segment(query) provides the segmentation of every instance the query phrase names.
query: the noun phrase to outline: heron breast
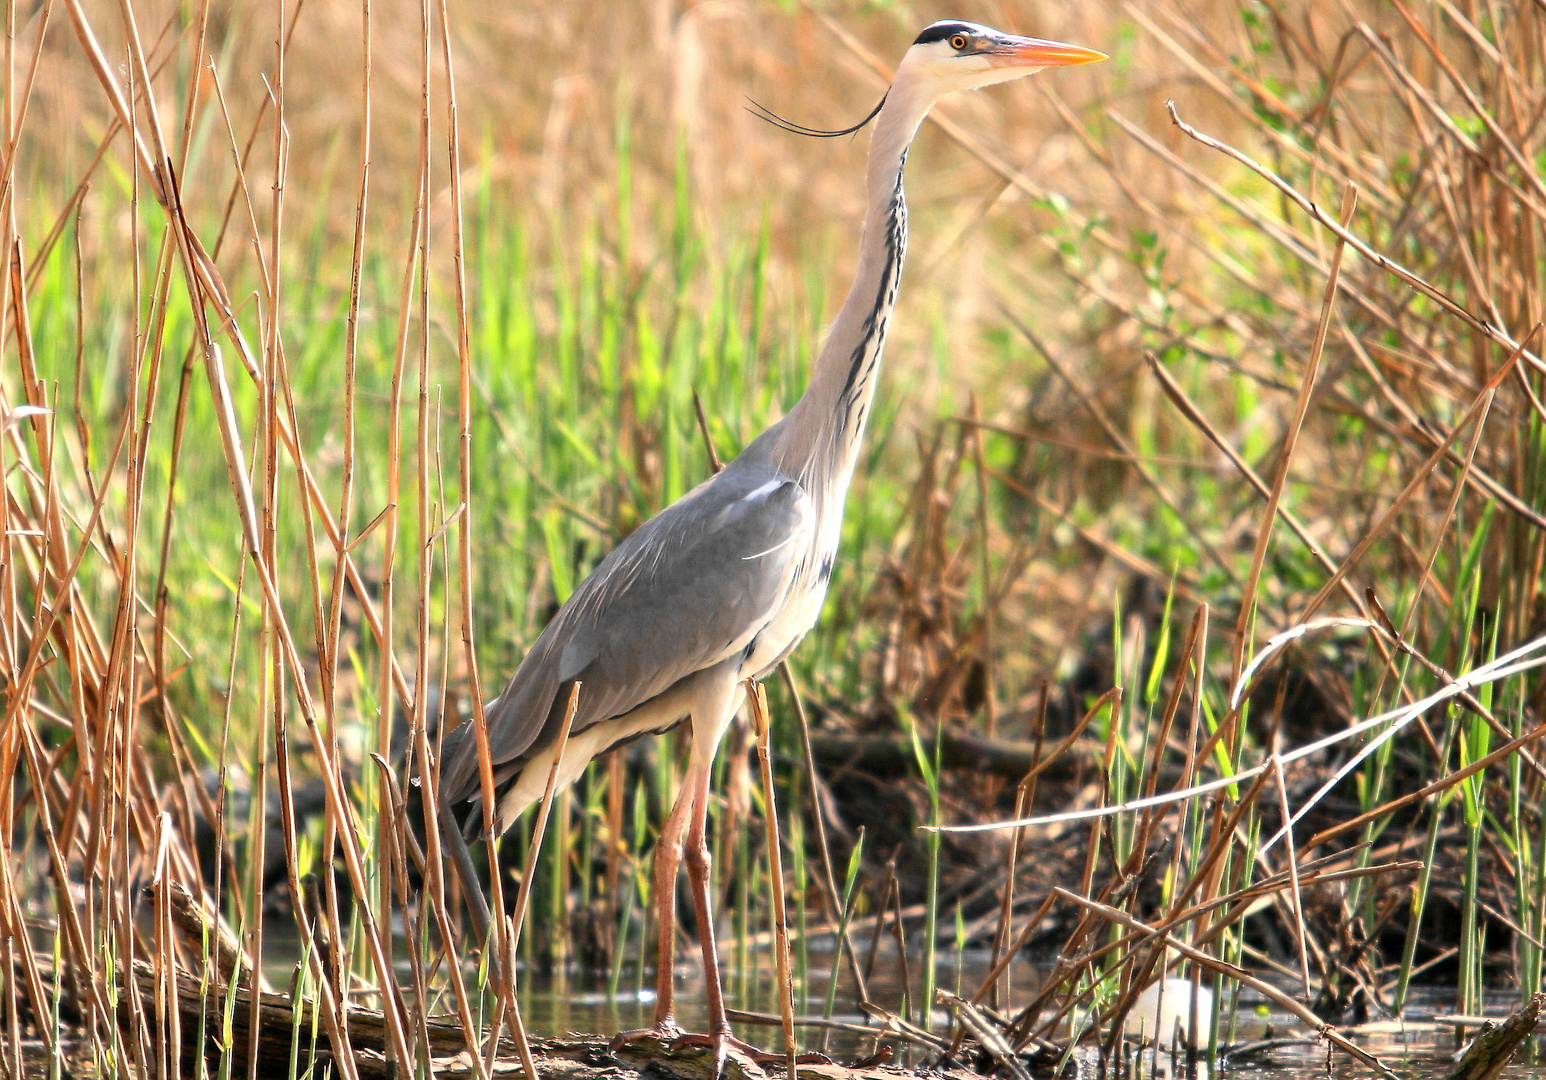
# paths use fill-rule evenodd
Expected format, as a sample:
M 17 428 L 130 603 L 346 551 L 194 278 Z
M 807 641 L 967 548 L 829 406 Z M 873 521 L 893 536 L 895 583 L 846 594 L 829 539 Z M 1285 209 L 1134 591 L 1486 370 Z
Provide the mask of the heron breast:
M 742 677 L 762 678 L 791 651 L 816 622 L 825 598 L 828 575 L 799 575 L 793 584 L 788 597 L 753 640 L 741 669 Z

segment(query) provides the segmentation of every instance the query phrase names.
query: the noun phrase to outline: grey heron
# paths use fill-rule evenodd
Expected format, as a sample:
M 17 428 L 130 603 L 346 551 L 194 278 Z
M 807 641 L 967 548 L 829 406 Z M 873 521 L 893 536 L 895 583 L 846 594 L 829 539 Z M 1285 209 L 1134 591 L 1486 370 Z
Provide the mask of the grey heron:
M 722 736 L 743 700 L 747 680 L 761 679 L 785 658 L 817 620 L 836 556 L 843 508 L 876 387 L 884 339 L 897 292 L 908 234 L 902 178 L 909 147 L 928 110 L 944 94 L 1004 82 L 1046 67 L 1088 63 L 1106 58 L 1088 48 L 1007 34 L 969 22 L 941 21 L 927 27 L 907 50 L 881 103 L 863 123 L 838 133 L 781 125 L 809 136 L 847 134 L 874 120 L 867 172 L 867 207 L 854 280 L 797 403 L 720 471 L 638 528 L 606 556 L 545 627 L 503 692 L 486 706 L 487 736 L 497 797 L 496 827 L 501 833 L 544 793 L 574 683 L 581 684 L 557 783 L 570 785 L 593 758 L 633 739 L 690 721 L 693 742 L 681 789 L 656 842 L 653 872 L 657 941 L 657 988 L 653 1032 L 665 1039 L 698 1038 L 714 1047 L 716 1072 L 734 1041 L 723 1004 L 709 894 L 710 859 L 706 827 L 712 761 Z M 697 919 L 711 1031 L 705 1036 L 684 1036 L 674 1021 L 673 996 L 676 879 L 684 861 Z M 446 737 L 440 783 L 443 803 L 449 808 L 481 798 L 478 750 L 471 723 Z M 459 856 L 470 893 L 474 888 L 463 844 Z

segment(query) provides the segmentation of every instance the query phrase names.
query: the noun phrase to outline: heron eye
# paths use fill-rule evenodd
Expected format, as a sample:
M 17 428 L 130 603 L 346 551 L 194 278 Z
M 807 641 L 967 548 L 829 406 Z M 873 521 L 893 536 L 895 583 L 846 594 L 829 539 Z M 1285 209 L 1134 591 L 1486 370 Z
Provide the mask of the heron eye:
M 964 50 L 967 46 L 967 40 L 965 36 L 959 34 L 952 37 L 949 43 L 952 48 L 958 51 Z

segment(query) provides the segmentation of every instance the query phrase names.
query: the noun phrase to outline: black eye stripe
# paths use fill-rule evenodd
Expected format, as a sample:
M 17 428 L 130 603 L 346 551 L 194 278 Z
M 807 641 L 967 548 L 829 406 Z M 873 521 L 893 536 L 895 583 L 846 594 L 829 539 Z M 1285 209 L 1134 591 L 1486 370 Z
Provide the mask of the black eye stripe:
M 970 36 L 973 30 L 971 26 L 963 23 L 946 21 L 933 24 L 923 30 L 915 40 L 914 44 L 926 44 L 946 39 L 957 35 Z

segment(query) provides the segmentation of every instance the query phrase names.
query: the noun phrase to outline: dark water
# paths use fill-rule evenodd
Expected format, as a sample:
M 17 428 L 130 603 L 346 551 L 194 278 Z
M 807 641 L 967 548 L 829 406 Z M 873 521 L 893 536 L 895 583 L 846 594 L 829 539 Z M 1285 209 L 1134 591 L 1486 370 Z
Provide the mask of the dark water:
M 615 979 L 595 976 L 520 974 L 519 989 L 526 1026 L 533 1035 L 608 1034 L 651 1024 L 655 1006 L 654 971 L 626 965 Z M 1210 1071 L 1234 1075 L 1272 1075 L 1291 1080 L 1349 1080 L 1374 1076 L 1371 1070 L 1339 1050 L 1329 1055 L 1304 1024 L 1247 988 L 1239 996 L 1232 1029 L 1222 1040 L 1232 1051 Z M 1406 1024 L 1378 1020 L 1349 1034 L 1352 1039 L 1404 1078 L 1442 1078 L 1452 1069 L 1460 1046 L 1454 1025 L 1432 1019 L 1455 1012 L 1454 993 L 1418 987 L 1409 998 Z M 728 1007 L 776 1017 L 778 1011 L 773 960 L 768 950 L 738 951 L 732 943 L 721 951 Z M 707 1030 L 702 973 L 695 947 L 680 947 L 674 983 L 677 1021 L 685 1030 Z M 937 985 L 970 997 L 988 970 L 990 958 L 985 950 L 939 950 Z M 822 1049 L 839 1062 L 853 1062 L 876 1053 L 877 1037 L 850 1032 L 804 1027 L 797 1030 L 802 1049 Z M 803 1001 L 797 983 L 796 1014 L 821 1016 L 834 954 L 820 942 L 812 942 L 806 951 Z M 895 1013 L 902 1007 L 900 968 L 894 949 L 882 948 L 869 983 L 871 999 Z M 1498 1080 L 1546 1080 L 1546 1040 L 1538 1038 L 1524 1046 Z M 733 1017 L 738 1037 L 769 1050 L 782 1050 L 781 1028 Z M 1011 967 L 1012 1001 L 1024 1004 L 1040 985 L 1041 969 L 1019 960 Z M 853 985 L 845 960 L 832 1019 L 860 1026 L 871 1022 L 853 1010 Z M 1485 1015 L 1501 1019 L 1519 1005 L 1519 994 L 1498 990 L 1486 999 Z M 1159 1076 L 1186 1069 L 1164 1052 L 1147 1054 L 1141 1072 Z M 920 1064 L 913 1050 L 895 1043 L 898 1064 Z M 285 949 L 281 941 L 266 942 L 265 958 L 271 965 Z M 909 955 L 911 982 L 917 988 L 922 956 Z M 281 985 L 288 981 L 289 965 L 276 965 L 269 975 Z M 935 1031 L 945 1030 L 951 1019 L 938 1008 L 932 1016 Z M 1191 1076 L 1208 1076 L 1210 1069 L 1204 1061 Z M 1467 1041 L 1478 1033 L 1474 1026 L 1466 1031 Z M 1237 1055 L 1232 1048 L 1257 1048 Z
M 1373 1071 L 1337 1050 L 1328 1058 L 1325 1044 L 1311 1041 L 1312 1032 L 1295 1017 L 1276 1008 L 1254 991 L 1242 990 L 1228 1044 L 1248 1050 L 1216 1064 L 1213 1071 L 1234 1075 L 1269 1074 L 1296 1079 L 1372 1077 Z M 649 1025 L 654 1015 L 653 972 L 646 972 L 641 988 L 638 971 L 626 970 L 614 995 L 604 979 L 526 979 L 521 994 L 527 1027 L 536 1034 L 607 1033 Z M 1376 1021 L 1353 1033 L 1352 1040 L 1404 1077 L 1443 1077 L 1453 1068 L 1460 1045 L 1452 1025 L 1431 1018 L 1454 1013 L 1454 994 L 1419 988 L 1410 995 L 1406 1024 Z M 740 979 L 727 955 L 727 1002 L 730 1007 L 777 1015 L 771 956 L 763 955 L 758 970 Z M 704 1030 L 706 1019 L 701 972 L 694 952 L 679 957 L 675 984 L 678 1020 L 686 1030 Z M 958 960 L 954 951 L 941 951 L 938 964 L 938 985 L 950 989 L 972 995 L 989 968 L 987 953 L 970 950 Z M 807 998 L 802 1008 L 797 996 L 797 1014 L 821 1016 L 832 953 L 809 953 Z M 1504 1080 L 1546 1080 L 1546 1041 L 1538 1039 L 1527 1044 L 1500 1076 Z M 876 1039 L 843 1031 L 827 1031 L 823 1048 L 838 1061 L 854 1061 L 875 1053 Z M 870 985 L 871 998 L 894 1012 L 901 1005 L 894 954 L 881 956 Z M 736 1021 L 737 1035 L 771 1051 L 783 1048 L 779 1027 Z M 1029 963 L 1015 963 L 1011 974 L 1013 1000 L 1024 1003 L 1038 987 L 1040 971 Z M 867 1018 L 844 1008 L 853 1004 L 852 984 L 845 962 L 834 1019 L 863 1025 Z M 1501 991 L 1488 996 L 1485 1015 L 1502 1018 L 1519 1005 L 1519 995 Z M 822 1047 L 823 1031 L 804 1027 L 797 1032 L 803 1048 Z M 1144 1071 L 1163 1074 L 1172 1070 L 1164 1052 L 1143 1064 Z M 943 1030 L 950 1020 L 943 1010 L 935 1010 L 935 1030 Z M 911 974 L 917 984 L 920 958 L 911 957 Z M 1467 1041 L 1478 1033 L 1474 1026 L 1465 1033 Z M 1195 1076 L 1208 1074 L 1206 1062 Z
M 566 1032 L 607 1033 L 650 1025 L 655 1009 L 654 970 L 625 967 L 614 988 L 610 979 L 599 977 L 528 977 L 522 981 L 521 998 L 527 1027 L 534 1032 L 554 1034 Z M 767 950 L 750 950 L 740 956 L 732 943 L 721 950 L 727 1007 L 776 1016 L 779 1008 L 773 957 Z M 674 982 L 677 1020 L 685 1030 L 707 1030 L 707 1013 L 703 977 L 695 945 L 680 948 Z M 833 952 L 812 947 L 806 954 L 803 1002 L 797 977 L 796 1015 L 822 1016 Z M 828 1030 L 825 1045 L 838 1058 L 858 1058 L 874 1053 L 873 1039 L 846 1032 Z M 891 1009 L 901 1006 L 897 980 L 883 954 L 870 985 L 871 996 Z M 863 1026 L 866 1016 L 852 1011 L 853 983 L 845 959 L 832 1019 Z M 783 1044 L 780 1027 L 736 1020 L 737 1035 L 752 1044 L 777 1049 Z M 799 1032 L 803 1042 L 813 1047 L 822 1044 L 822 1031 L 803 1027 Z M 954 964 L 941 966 L 940 985 L 955 989 Z M 1015 973 L 1026 978 L 1029 968 Z

